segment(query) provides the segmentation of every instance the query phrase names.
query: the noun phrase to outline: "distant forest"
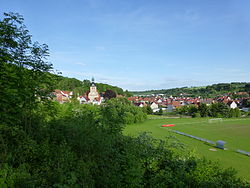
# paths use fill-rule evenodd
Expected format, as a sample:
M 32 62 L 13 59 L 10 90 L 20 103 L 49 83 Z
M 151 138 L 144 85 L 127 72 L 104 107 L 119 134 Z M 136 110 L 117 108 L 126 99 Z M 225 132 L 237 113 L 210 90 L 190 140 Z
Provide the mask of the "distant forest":
M 250 91 L 250 83 L 244 82 L 234 82 L 230 83 L 223 83 L 215 84 L 207 86 L 199 87 L 185 87 L 169 89 L 153 90 L 144 91 L 132 92 L 134 95 L 144 95 L 159 94 L 163 94 L 168 96 L 172 95 L 173 96 L 178 96 L 183 95 L 181 96 L 196 97 L 200 96 L 203 97 L 214 97 L 220 95 L 226 94 L 227 93 L 231 93 L 235 95 L 234 93 L 241 92 L 245 92 L 249 93 Z

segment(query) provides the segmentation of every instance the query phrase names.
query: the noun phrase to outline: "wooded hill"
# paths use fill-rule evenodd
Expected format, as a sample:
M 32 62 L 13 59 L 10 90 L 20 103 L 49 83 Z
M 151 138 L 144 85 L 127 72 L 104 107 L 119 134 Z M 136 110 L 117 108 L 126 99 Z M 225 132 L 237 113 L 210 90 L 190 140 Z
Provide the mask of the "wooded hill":
M 214 97 L 220 95 L 222 95 L 228 93 L 232 93 L 243 92 L 250 92 L 250 83 L 248 82 L 234 82 L 230 83 L 222 83 L 199 87 L 185 87 L 169 89 L 153 90 L 144 91 L 132 92 L 134 95 L 143 95 L 160 94 L 164 94 L 168 96 L 172 95 L 173 96 L 179 96 L 181 95 L 191 97 L 199 97 L 197 96 L 206 97 Z M 244 95 L 246 94 L 241 94 Z
M 82 81 L 79 80 L 75 78 L 71 78 L 65 77 L 58 75 L 53 75 L 53 76 L 55 80 L 54 89 L 58 89 L 63 90 L 73 91 L 74 94 L 77 94 L 82 95 L 88 91 L 91 85 L 91 81 L 86 79 Z M 115 92 L 118 95 L 129 96 L 133 95 L 126 90 L 125 92 L 122 88 L 115 86 L 114 86 L 107 84 L 99 83 L 95 83 L 97 87 L 99 93 L 104 92 L 107 90 L 111 90 Z

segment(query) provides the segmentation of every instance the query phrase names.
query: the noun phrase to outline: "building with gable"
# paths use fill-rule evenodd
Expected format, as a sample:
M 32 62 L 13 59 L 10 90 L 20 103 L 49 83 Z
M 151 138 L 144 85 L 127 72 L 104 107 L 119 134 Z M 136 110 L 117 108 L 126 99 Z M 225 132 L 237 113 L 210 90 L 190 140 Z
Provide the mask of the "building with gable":
M 92 79 L 92 83 L 90 87 L 90 92 L 88 94 L 89 103 L 93 103 L 100 100 L 100 97 L 101 99 L 99 92 L 98 94 L 97 88 L 94 82 L 94 79 Z
M 235 101 L 231 101 L 227 103 L 229 107 L 233 109 L 237 108 L 237 103 Z
M 103 99 L 98 92 L 97 88 L 94 82 L 94 78 L 92 78 L 92 82 L 90 88 L 90 89 L 86 94 L 85 92 L 84 96 L 79 96 L 77 99 L 79 100 L 80 104 L 93 104 L 100 105 L 102 103 Z
M 73 91 L 64 91 L 56 89 L 53 94 L 56 98 L 54 99 L 60 103 L 62 103 L 69 102 L 70 100 L 73 96 Z

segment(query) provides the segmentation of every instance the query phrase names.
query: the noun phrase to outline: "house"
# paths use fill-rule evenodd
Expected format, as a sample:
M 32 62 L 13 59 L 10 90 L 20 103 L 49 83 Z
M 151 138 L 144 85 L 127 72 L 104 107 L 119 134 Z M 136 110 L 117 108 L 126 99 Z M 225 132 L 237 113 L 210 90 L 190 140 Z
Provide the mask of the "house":
M 138 101 L 138 97 L 129 97 L 128 100 L 133 102 L 137 102 Z
M 202 99 L 201 98 L 200 103 L 204 103 L 208 106 L 212 104 L 214 101 L 214 100 L 210 98 L 205 98 L 207 99 Z
M 233 109 L 237 108 L 237 105 L 235 101 L 231 101 L 227 103 L 229 107 Z
M 178 101 L 172 101 L 172 106 L 173 104 L 174 108 L 177 108 L 182 106 L 180 102 Z
M 73 91 L 64 91 L 56 89 L 53 94 L 54 94 L 56 98 L 54 99 L 60 103 L 70 102 L 70 100 L 73 96 Z
M 79 96 L 78 95 L 77 100 L 79 100 L 80 104 L 86 104 L 87 103 L 87 99 L 86 96 Z
M 145 102 L 141 102 L 137 103 L 135 103 L 133 104 L 139 107 L 143 107 L 147 106 Z
M 162 99 L 158 99 L 157 102 L 158 103 L 162 103 L 163 102 Z
M 158 110 L 159 108 L 158 103 L 157 105 L 154 101 L 153 103 L 151 103 L 150 107 L 153 111 L 154 112 Z
M 166 111 L 168 112 L 172 112 L 176 109 L 175 108 L 172 104 L 168 104 L 170 105 L 167 105 Z

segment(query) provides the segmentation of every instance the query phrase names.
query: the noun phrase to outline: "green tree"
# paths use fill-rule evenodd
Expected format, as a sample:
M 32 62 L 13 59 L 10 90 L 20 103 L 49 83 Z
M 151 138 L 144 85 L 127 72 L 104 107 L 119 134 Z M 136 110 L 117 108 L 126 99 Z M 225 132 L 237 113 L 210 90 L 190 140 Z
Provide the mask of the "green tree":
M 46 59 L 49 54 L 48 51 L 48 46 L 44 44 L 40 45 L 38 42 L 33 43 L 29 32 L 23 22 L 23 17 L 18 14 L 12 13 L 4 13 L 4 18 L 0 22 L 0 90 L 1 94 L 0 101 L 0 109 L 1 113 L 0 120 L 2 123 L 17 124 L 24 122 L 25 127 L 28 128 L 31 124 L 31 116 L 32 110 L 36 107 L 36 103 L 39 99 L 41 100 L 46 99 L 46 95 L 51 91 L 51 74 L 43 74 L 52 70 L 52 64 L 48 63 Z
M 153 114 L 153 111 L 149 105 L 145 106 L 147 107 L 143 107 L 145 113 L 149 114 Z
M 229 117 L 229 112 L 230 108 L 224 103 L 220 102 L 216 103 L 215 103 L 210 106 L 210 116 L 215 117 Z
M 188 115 L 188 112 L 189 108 L 186 104 L 185 106 L 180 107 L 176 109 L 179 114 L 184 115 Z
M 82 82 L 81 81 L 74 78 L 67 78 L 65 77 L 59 81 L 55 87 L 57 88 L 55 89 L 65 90 L 69 90 L 71 91 L 78 87 L 81 87 L 82 86 Z
M 127 90 L 126 89 L 124 93 L 125 97 L 130 97 L 134 95 Z
M 82 80 L 84 81 L 82 82 L 84 86 L 88 87 L 88 89 L 91 85 L 91 84 L 90 80 L 84 79 L 86 80 Z
M 245 107 L 246 105 L 246 107 L 250 107 L 250 100 L 247 100 L 246 103 Z
M 124 127 L 125 124 L 140 122 L 146 119 L 146 115 L 141 108 L 133 105 L 128 99 L 124 98 L 113 98 L 109 100 L 108 100 L 105 105 L 102 106 L 102 117 L 103 125 L 107 126 L 111 133 L 118 133 L 122 131 Z
M 244 87 L 246 92 L 249 92 L 250 95 L 250 84 L 246 84 L 245 87 Z
M 188 115 L 194 117 L 195 117 L 195 114 L 198 113 L 198 108 L 196 106 L 192 105 L 190 105 L 188 109 Z
M 240 117 L 241 113 L 239 109 L 240 108 L 236 108 L 234 109 L 230 108 L 229 113 L 229 117 Z
M 201 117 L 207 117 L 209 113 L 209 108 L 206 104 L 202 103 L 201 103 L 198 108 L 199 114 L 200 112 Z

